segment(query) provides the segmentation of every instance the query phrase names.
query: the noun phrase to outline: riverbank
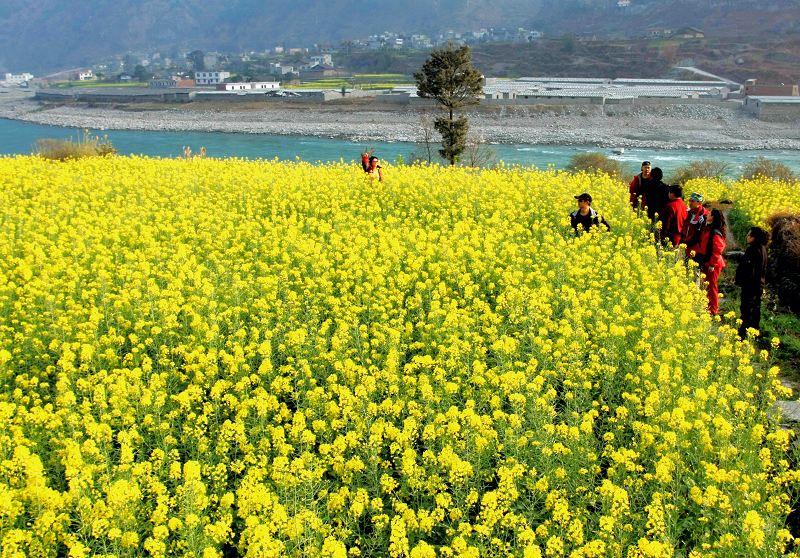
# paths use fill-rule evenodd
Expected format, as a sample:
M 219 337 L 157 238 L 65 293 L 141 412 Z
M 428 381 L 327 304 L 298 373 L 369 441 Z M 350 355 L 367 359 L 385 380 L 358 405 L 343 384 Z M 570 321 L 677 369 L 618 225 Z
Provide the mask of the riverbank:
M 679 105 L 625 109 L 615 107 L 579 106 L 567 107 L 513 106 L 474 109 L 467 112 L 473 133 L 487 143 L 571 145 L 592 145 L 605 148 L 704 149 L 756 150 L 765 149 L 800 149 L 800 125 L 796 123 L 774 123 L 757 120 L 732 104 L 723 106 L 701 105 Z M 138 106 L 43 105 L 33 100 L 30 94 L 15 91 L 0 95 L 0 117 L 47 125 L 102 130 L 196 131 L 234 133 L 295 135 L 346 139 L 359 142 L 422 142 L 424 137 L 421 111 L 374 102 L 334 103 L 310 105 L 287 102 L 259 103 L 224 107 L 202 103 Z

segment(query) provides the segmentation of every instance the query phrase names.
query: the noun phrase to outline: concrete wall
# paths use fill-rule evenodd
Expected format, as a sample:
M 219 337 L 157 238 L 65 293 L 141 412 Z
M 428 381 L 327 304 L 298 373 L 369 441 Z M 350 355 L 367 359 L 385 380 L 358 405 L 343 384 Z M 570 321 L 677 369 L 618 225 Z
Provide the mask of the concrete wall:
M 35 95 L 36 100 L 55 102 L 117 103 L 156 102 L 188 102 L 194 93 L 187 90 L 154 90 L 145 93 L 125 92 L 81 90 L 64 91 L 50 90 L 38 90 Z
M 634 105 L 645 106 L 669 106 L 682 104 L 689 105 L 701 105 L 724 106 L 730 106 L 730 104 L 727 100 L 721 99 L 697 98 L 646 98 L 640 97 L 635 99 Z
M 784 104 L 764 105 L 762 104 L 756 116 L 761 120 L 775 122 L 790 122 L 800 120 L 800 104 Z

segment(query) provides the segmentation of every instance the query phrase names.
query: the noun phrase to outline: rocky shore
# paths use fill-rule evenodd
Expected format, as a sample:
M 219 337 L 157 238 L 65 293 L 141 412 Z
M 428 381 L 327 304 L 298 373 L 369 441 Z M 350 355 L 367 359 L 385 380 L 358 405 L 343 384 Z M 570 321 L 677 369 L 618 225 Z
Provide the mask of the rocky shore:
M 695 105 L 676 105 L 656 107 L 640 107 L 630 110 L 615 107 L 577 106 L 564 108 L 533 106 L 518 106 L 473 110 L 468 113 L 473 133 L 487 143 L 581 145 L 609 147 L 668 149 L 800 149 L 800 125 L 796 123 L 773 123 L 756 120 L 733 103 L 729 106 Z M 349 105 L 304 105 L 284 103 L 223 107 L 198 104 L 164 107 L 60 105 L 42 105 L 21 92 L 6 92 L 0 96 L 0 117 L 50 125 L 76 128 L 173 131 L 191 131 L 291 135 L 342 138 L 360 142 L 371 141 L 421 141 L 423 137 L 422 113 L 418 110 L 364 103 Z

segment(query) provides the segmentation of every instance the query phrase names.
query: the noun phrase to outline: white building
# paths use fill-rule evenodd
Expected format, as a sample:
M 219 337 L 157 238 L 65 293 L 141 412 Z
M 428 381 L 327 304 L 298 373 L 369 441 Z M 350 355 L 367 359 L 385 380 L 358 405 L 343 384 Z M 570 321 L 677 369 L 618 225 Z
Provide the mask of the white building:
M 292 73 L 295 71 L 293 66 L 285 66 L 279 63 L 269 63 L 269 69 L 270 73 L 274 75 L 284 75 Z
M 217 85 L 217 90 L 224 91 L 245 91 L 251 89 L 250 83 L 221 83 Z
M 91 80 L 95 79 L 95 77 L 92 70 L 90 69 L 86 69 L 88 70 L 83 70 L 78 72 L 78 80 L 82 81 Z
M 33 75 L 29 73 L 15 74 L 9 73 L 5 73 L 5 79 L 4 81 L 8 84 L 16 85 L 20 85 L 25 83 L 33 79 Z
M 199 71 L 194 73 L 196 85 L 214 85 L 222 83 L 227 79 L 230 78 L 230 72 L 222 71 Z
M 280 82 L 242 82 L 240 83 L 222 83 L 217 85 L 217 90 L 224 91 L 237 91 L 260 90 L 276 90 L 280 88 Z
M 433 44 L 432 40 L 427 36 L 423 34 L 413 34 L 411 37 L 411 44 L 412 48 L 420 49 L 425 48 L 432 48 Z
M 319 55 L 315 55 L 310 57 L 311 63 L 310 61 L 309 67 L 320 66 L 333 66 L 332 58 L 331 54 L 323 54 Z

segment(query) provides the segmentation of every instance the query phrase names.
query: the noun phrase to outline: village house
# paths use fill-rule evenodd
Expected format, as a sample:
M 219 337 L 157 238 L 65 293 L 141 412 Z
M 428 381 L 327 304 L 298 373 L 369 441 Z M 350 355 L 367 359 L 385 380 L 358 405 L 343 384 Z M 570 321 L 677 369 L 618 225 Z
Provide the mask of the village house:
M 767 121 L 780 122 L 796 121 L 800 120 L 800 96 L 794 95 L 790 96 L 746 96 L 743 106 L 746 110 L 761 120 Z
M 280 88 L 280 82 L 243 82 L 239 83 L 223 83 L 217 85 L 216 89 L 222 91 L 236 91 L 265 90 L 276 90 Z
M 280 63 L 269 63 L 269 70 L 270 74 L 280 76 L 295 73 L 295 70 L 293 66 L 283 65 Z
M 250 83 L 221 83 L 216 85 L 216 89 L 219 91 L 246 91 L 251 89 Z
M 90 68 L 85 70 L 79 70 L 77 73 L 77 80 L 82 81 L 94 80 L 95 78 L 93 71 Z
M 694 27 L 686 27 L 680 29 L 673 34 L 674 38 L 687 39 L 705 39 L 705 33 L 701 30 Z
M 301 78 L 310 80 L 315 79 L 320 79 L 328 77 L 338 77 L 346 75 L 347 73 L 341 72 L 330 66 L 322 65 L 317 65 L 310 68 L 302 70 L 300 74 Z
M 196 85 L 216 85 L 221 83 L 230 78 L 230 72 L 224 71 L 196 71 L 194 74 Z
M 778 84 L 758 84 L 756 79 L 749 79 L 745 81 L 744 92 L 745 96 L 799 96 L 800 92 L 797 84 L 792 84 L 786 85 L 782 83 Z
M 149 88 L 173 88 L 177 86 L 177 80 L 173 77 L 157 77 L 150 80 L 149 83 Z
M 659 27 L 652 27 L 648 29 L 648 36 L 655 39 L 662 38 L 666 38 L 672 36 L 672 29 Z
M 411 47 L 417 49 L 424 49 L 433 47 L 433 43 L 431 39 L 426 35 L 420 34 L 413 34 L 410 39 Z
M 333 63 L 331 54 L 323 54 L 319 55 L 315 55 L 310 57 L 311 63 L 310 61 L 309 67 L 320 66 L 333 66 Z
M 15 74 L 11 73 L 6 73 L 4 81 L 10 85 L 22 85 L 33 79 L 34 77 L 32 74 L 28 73 Z

